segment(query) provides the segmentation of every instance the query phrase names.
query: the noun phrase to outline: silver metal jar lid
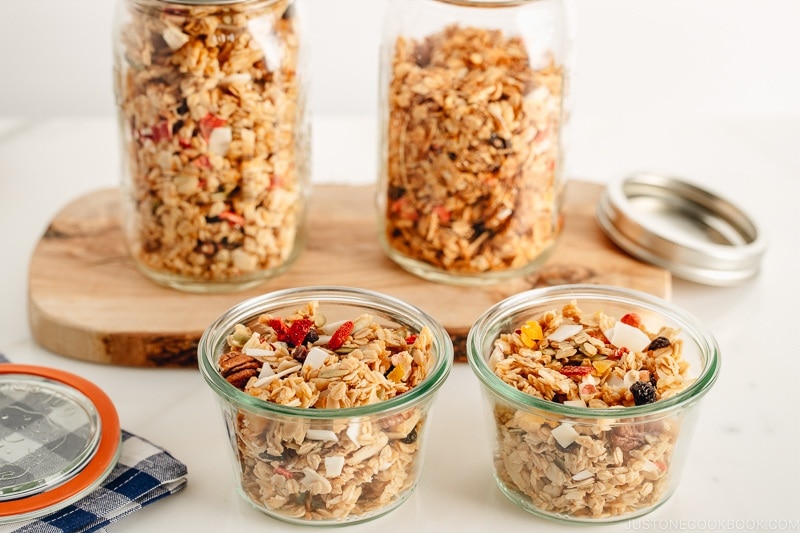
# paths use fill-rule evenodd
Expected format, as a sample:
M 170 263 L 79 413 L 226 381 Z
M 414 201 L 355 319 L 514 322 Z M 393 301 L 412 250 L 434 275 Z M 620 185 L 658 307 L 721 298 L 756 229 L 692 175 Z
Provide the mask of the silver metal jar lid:
M 721 286 L 731 286 L 750 278 L 758 272 L 766 246 L 764 237 L 752 219 L 742 210 L 714 193 L 674 177 L 641 173 L 618 180 L 606 186 L 597 208 L 597 218 L 604 232 L 622 249 L 638 258 L 669 270 L 678 277 L 705 284 Z

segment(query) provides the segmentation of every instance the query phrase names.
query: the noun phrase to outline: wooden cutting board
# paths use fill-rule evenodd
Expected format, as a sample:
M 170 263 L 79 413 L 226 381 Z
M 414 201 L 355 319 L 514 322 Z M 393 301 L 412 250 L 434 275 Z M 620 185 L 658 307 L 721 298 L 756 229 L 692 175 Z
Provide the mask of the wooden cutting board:
M 556 248 L 544 266 L 534 274 L 487 287 L 466 288 L 428 282 L 404 271 L 383 254 L 375 234 L 373 186 L 315 186 L 309 213 L 309 236 L 307 248 L 290 270 L 254 289 L 233 293 L 204 295 L 184 293 L 155 284 L 141 275 L 126 253 L 118 215 L 121 200 L 116 189 L 100 190 L 74 200 L 55 216 L 34 251 L 29 270 L 29 318 L 33 336 L 41 346 L 57 354 L 98 363 L 148 367 L 196 366 L 196 347 L 204 328 L 230 307 L 244 299 L 277 289 L 310 285 L 345 285 L 375 290 L 401 298 L 429 312 L 444 325 L 454 340 L 457 360 L 463 361 L 466 335 L 472 322 L 489 306 L 514 293 L 535 287 L 578 282 L 619 285 L 669 298 L 672 280 L 668 271 L 632 259 L 610 242 L 595 222 L 595 205 L 603 188 L 599 185 L 575 181 L 568 183 L 565 200 L 565 228 Z

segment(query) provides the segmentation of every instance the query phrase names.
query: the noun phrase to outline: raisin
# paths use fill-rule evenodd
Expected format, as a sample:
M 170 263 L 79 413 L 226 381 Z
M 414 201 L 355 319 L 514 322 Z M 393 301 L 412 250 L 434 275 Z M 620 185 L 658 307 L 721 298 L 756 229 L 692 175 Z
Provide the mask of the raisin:
M 658 336 L 652 340 L 650 344 L 644 349 L 647 351 L 652 351 L 656 350 L 670 346 L 670 342 L 667 338 L 662 336 Z
M 495 132 L 492 132 L 488 141 L 490 145 L 499 150 L 507 149 L 508 145 L 507 140 L 499 136 Z
M 408 435 L 407 435 L 402 439 L 400 439 L 402 443 L 410 444 L 414 443 L 417 439 L 418 435 L 417 432 L 416 427 L 410 431 Z
M 632 394 L 636 405 L 642 405 L 652 403 L 656 401 L 656 393 L 655 388 L 650 381 L 637 381 L 629 388 Z
M 292 352 L 292 358 L 299 362 L 303 364 L 308 354 L 309 350 L 306 346 L 301 344 L 301 345 L 296 346 Z
M 319 335 L 317 331 L 312 326 L 312 328 L 307 334 L 303 342 L 304 344 L 309 343 L 313 344 L 314 343 L 319 340 Z

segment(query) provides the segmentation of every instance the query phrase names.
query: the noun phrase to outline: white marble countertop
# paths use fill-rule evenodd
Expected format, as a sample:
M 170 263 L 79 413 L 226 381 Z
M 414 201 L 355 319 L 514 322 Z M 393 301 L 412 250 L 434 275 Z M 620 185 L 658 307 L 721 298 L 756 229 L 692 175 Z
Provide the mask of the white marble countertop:
M 645 518 L 596 530 L 786 530 L 800 527 L 800 410 L 800 364 L 795 333 L 800 312 L 800 213 L 800 121 L 797 116 L 758 117 L 692 116 L 610 123 L 585 117 L 576 125 L 570 147 L 571 175 L 600 183 L 629 172 L 645 170 L 679 175 L 720 193 L 750 212 L 768 235 L 769 245 L 760 276 L 736 288 L 716 288 L 674 280 L 672 300 L 705 322 L 716 336 L 722 351 L 722 373 L 715 387 L 706 397 L 681 485 L 672 499 Z M 27 269 L 32 250 L 53 214 L 70 200 L 95 189 L 117 186 L 119 152 L 114 117 L 52 118 L 37 120 L 0 118 L 0 236 L 3 242 L 0 315 L 0 351 L 15 362 L 52 366 L 82 375 L 106 390 L 118 409 L 123 427 L 166 448 L 189 467 L 187 489 L 109 527 L 113 531 L 206 531 L 301 530 L 263 516 L 243 502 L 234 489 L 223 427 L 212 395 L 196 370 L 118 368 L 86 363 L 46 352 L 32 340 L 27 320 Z M 457 364 L 438 397 L 433 416 L 426 466 L 416 494 L 397 510 L 375 521 L 347 529 L 388 533 L 459 531 L 559 531 L 567 528 L 528 515 L 506 500 L 493 483 L 477 383 L 466 364 Z M 374 176 L 374 125 L 368 117 L 316 117 L 314 179 L 318 182 L 370 182 Z

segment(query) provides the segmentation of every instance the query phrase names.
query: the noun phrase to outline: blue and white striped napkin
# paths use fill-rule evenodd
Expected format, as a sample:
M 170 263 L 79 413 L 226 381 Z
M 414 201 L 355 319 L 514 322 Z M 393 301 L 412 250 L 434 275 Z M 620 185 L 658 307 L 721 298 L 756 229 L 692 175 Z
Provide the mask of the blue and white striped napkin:
M 100 487 L 82 499 L 56 512 L 33 520 L 0 525 L 0 533 L 85 533 L 97 531 L 105 531 L 104 527 L 146 506 L 181 490 L 186 484 L 187 467 L 167 451 L 142 438 L 122 430 L 120 458 L 113 470 Z M 1 353 L 0 363 L 8 361 Z

